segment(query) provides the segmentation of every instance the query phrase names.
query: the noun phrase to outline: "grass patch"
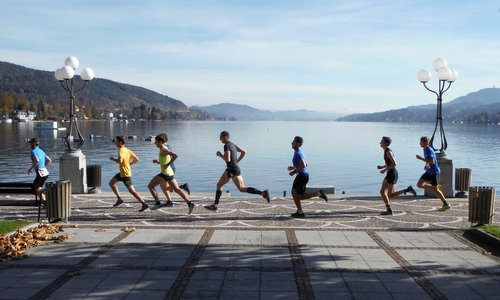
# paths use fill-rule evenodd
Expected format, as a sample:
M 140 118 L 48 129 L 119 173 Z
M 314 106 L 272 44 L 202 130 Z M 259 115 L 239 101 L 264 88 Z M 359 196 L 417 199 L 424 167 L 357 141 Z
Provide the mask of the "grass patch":
M 498 238 L 500 238 L 500 226 L 492 225 L 488 226 L 484 226 L 480 228 L 492 235 Z
M 27 225 L 31 223 L 30 222 L 23 220 L 0 220 L 0 234 L 5 234 Z

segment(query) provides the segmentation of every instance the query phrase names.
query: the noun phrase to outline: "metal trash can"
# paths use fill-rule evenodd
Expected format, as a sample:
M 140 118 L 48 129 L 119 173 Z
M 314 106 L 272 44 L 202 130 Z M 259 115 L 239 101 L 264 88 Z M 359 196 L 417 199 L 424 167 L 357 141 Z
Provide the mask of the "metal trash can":
M 469 209 L 469 222 L 479 225 L 492 224 L 495 204 L 495 197 L 496 193 L 495 188 L 491 187 L 474 187 L 469 187 L 468 195 Z
M 71 199 L 72 189 L 70 180 L 62 180 L 55 182 L 48 182 L 46 185 L 46 206 L 48 221 L 50 222 L 65 219 L 66 223 L 71 214 Z
M 102 181 L 102 174 L 101 165 L 89 165 L 86 167 L 87 181 L 87 187 L 89 188 L 88 192 L 91 193 L 101 193 Z
M 455 189 L 457 192 L 454 196 L 458 198 L 463 198 L 467 197 L 466 194 L 470 186 L 471 180 L 471 169 L 467 168 L 459 168 L 455 169 Z

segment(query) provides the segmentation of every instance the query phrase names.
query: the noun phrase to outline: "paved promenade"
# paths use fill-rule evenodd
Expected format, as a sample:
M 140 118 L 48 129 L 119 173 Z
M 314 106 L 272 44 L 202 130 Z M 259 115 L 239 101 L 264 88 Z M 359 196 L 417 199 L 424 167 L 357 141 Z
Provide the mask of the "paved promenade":
M 379 216 L 384 207 L 379 197 L 336 195 L 327 203 L 318 199 L 304 202 L 305 219 L 293 219 L 288 216 L 295 211 L 292 199 L 274 198 L 269 205 L 261 198 L 246 197 L 242 194 L 221 200 L 221 209 L 218 213 L 205 210 L 202 205 L 212 203 L 212 194 L 192 194 L 191 199 L 198 205 L 192 215 L 187 215 L 187 206 L 181 201 L 175 206 L 139 213 L 140 204 L 128 196 L 120 207 L 112 208 L 115 198 L 109 193 L 93 195 L 72 195 L 72 215 L 68 223 L 62 222 L 65 232 L 72 237 L 66 242 L 29 249 L 27 258 L 15 260 L 10 259 L 0 262 L 0 299 L 278 299 L 500 299 L 500 249 L 486 250 L 464 238 L 460 229 L 469 228 L 467 199 L 449 199 L 453 209 L 438 213 L 439 200 L 420 197 L 405 196 L 393 202 L 394 216 Z M 37 209 L 32 206 L 16 206 L 23 201 L 32 201 L 26 196 L 4 196 L 0 198 L 6 206 L 0 206 L 1 219 L 24 218 L 36 221 Z

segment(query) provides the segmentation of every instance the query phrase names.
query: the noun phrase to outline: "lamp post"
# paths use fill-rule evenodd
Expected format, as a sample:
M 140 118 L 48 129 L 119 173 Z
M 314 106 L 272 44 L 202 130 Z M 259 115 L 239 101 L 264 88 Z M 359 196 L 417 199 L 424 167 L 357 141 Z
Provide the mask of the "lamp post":
M 453 197 L 452 177 L 453 173 L 453 167 L 452 160 L 446 155 L 445 151 L 448 146 L 443 125 L 442 102 L 442 96 L 450 87 L 453 82 L 457 79 L 458 75 L 457 71 L 448 67 L 447 61 L 443 58 L 438 58 L 433 61 L 433 66 L 437 73 L 438 79 L 438 88 L 436 91 L 429 89 L 426 83 L 431 79 L 431 72 L 424 70 L 420 70 L 417 74 L 418 79 L 428 91 L 434 93 L 437 97 L 436 119 L 433 133 L 430 142 L 430 146 L 436 151 L 438 151 L 437 158 L 441 171 L 439 178 L 439 184 L 441 185 L 441 189 L 445 197 Z M 433 144 L 438 126 L 441 145 L 438 150 Z M 426 195 L 429 196 L 428 191 L 426 189 Z
M 65 66 L 55 71 L 55 77 L 60 83 L 63 88 L 68 92 L 70 101 L 69 126 L 65 140 L 65 144 L 68 151 L 80 150 L 84 144 L 84 138 L 79 129 L 77 119 L 75 112 L 75 100 L 77 93 L 86 88 L 94 76 L 93 70 L 89 68 L 84 68 L 81 73 L 80 77 L 84 81 L 84 85 L 80 89 L 75 89 L 74 82 L 75 69 L 79 66 L 79 62 L 77 58 L 72 56 L 65 59 Z M 74 130 L 78 137 L 77 144 L 74 144 L 73 131 Z
M 438 75 L 438 90 L 436 91 L 429 89 L 426 84 L 431 78 L 431 72 L 424 70 L 420 70 L 417 75 L 418 79 L 424 86 L 427 90 L 433 93 L 437 96 L 437 102 L 436 121 L 434 131 L 430 140 L 430 145 L 435 151 L 439 149 L 436 149 L 433 145 L 434 138 L 439 125 L 441 145 L 439 152 L 442 153 L 447 149 L 447 142 L 443 126 L 442 107 L 442 96 L 450 87 L 452 83 L 456 80 L 458 76 L 458 72 L 454 69 L 450 69 L 447 65 L 447 61 L 442 58 L 438 58 L 434 60 L 433 66 Z
M 77 93 L 86 88 L 94 76 L 93 70 L 89 68 L 84 68 L 80 75 L 85 84 L 79 88 L 75 88 L 74 77 L 76 68 L 80 65 L 76 57 L 71 56 L 66 59 L 63 67 L 56 70 L 54 74 L 56 79 L 60 82 L 61 86 L 68 92 L 70 102 L 69 123 L 69 127 L 64 142 L 67 151 L 60 157 L 59 171 L 60 180 L 71 180 L 72 193 L 87 193 L 86 158 L 81 149 L 84 144 L 84 138 L 79 128 L 77 118 L 75 112 L 75 100 Z M 73 133 L 78 137 L 76 144 L 74 140 Z

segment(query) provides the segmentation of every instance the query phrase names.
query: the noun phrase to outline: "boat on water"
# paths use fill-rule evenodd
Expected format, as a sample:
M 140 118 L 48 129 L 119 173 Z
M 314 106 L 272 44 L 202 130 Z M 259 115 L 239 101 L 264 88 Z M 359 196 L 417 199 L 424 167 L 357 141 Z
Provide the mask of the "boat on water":
M 45 121 L 41 122 L 38 122 L 36 126 L 37 129 L 46 130 L 66 130 L 66 127 L 58 127 L 58 122 L 56 121 Z

